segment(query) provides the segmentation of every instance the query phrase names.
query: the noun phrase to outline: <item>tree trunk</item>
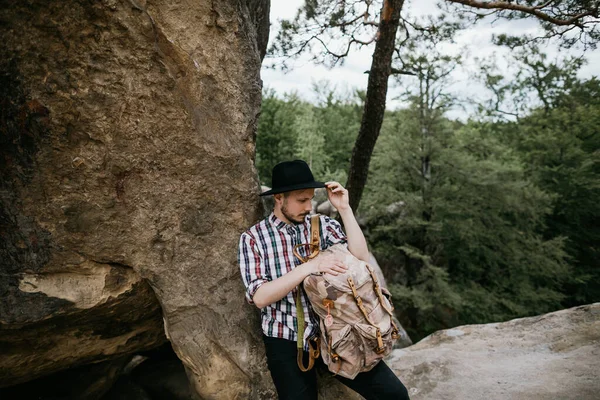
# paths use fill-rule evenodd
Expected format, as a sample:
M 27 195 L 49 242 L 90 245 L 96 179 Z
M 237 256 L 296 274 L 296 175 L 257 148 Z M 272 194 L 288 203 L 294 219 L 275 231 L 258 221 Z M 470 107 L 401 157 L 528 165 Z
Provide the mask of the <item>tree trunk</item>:
M 365 104 L 359 133 L 353 149 L 348 178 L 346 186 L 349 191 L 350 205 L 354 211 L 358 210 L 363 191 L 367 180 L 370 161 L 374 147 L 380 132 L 385 111 L 388 81 L 391 71 L 392 58 L 395 46 L 396 36 L 399 24 L 399 19 L 404 0 L 385 0 L 382 9 L 377 40 L 370 69 Z

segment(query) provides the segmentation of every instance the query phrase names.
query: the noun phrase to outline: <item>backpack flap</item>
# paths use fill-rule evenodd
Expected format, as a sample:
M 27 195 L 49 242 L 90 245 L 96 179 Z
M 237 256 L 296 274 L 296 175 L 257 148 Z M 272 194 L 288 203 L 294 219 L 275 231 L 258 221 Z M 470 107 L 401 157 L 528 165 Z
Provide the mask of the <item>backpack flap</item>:
M 353 293 L 348 282 L 348 278 L 351 277 L 356 287 L 359 288 L 368 283 L 371 285 L 371 277 L 364 261 L 359 260 L 351 254 L 344 244 L 337 244 L 319 252 L 322 254 L 333 254 L 349 267 L 347 271 L 336 276 L 329 274 L 324 274 L 323 277 L 329 284 L 338 290 L 347 293 Z

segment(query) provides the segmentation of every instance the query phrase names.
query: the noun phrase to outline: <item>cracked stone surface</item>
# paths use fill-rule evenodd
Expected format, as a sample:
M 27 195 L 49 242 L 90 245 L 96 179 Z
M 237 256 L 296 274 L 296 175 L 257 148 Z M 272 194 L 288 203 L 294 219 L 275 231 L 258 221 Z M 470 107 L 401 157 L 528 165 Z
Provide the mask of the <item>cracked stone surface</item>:
M 197 392 L 203 399 L 268 398 L 273 390 L 266 370 L 257 313 L 245 302 L 236 259 L 238 234 L 259 219 L 259 187 L 253 165 L 255 132 L 262 86 L 259 74 L 268 36 L 268 1 L 120 0 L 47 2 L 30 0 L 6 0 L 0 9 L 0 176 L 0 385 L 8 386 L 68 367 L 105 360 L 163 343 L 165 329 Z
M 493 399 L 528 400 L 560 399 L 567 400 L 596 400 L 600 391 L 600 302 L 533 317 L 516 319 L 501 323 L 462 326 L 436 332 L 410 347 L 393 351 L 388 361 L 394 371 L 401 379 L 409 391 L 411 399 L 470 400 Z

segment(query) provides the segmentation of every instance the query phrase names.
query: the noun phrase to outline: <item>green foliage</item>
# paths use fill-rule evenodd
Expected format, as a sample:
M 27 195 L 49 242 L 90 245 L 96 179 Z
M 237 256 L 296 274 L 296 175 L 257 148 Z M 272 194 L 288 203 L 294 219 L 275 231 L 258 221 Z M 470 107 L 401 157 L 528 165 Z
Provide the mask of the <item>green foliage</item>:
M 273 91 L 267 90 L 264 95 L 261 115 L 258 126 L 256 152 L 256 165 L 261 182 L 267 186 L 271 184 L 271 172 L 274 165 L 282 161 L 300 158 L 307 161 L 317 179 L 332 180 L 345 182 L 349 165 L 349 159 L 359 126 L 362 108 L 360 94 L 345 96 L 339 95 L 325 83 L 314 86 L 315 93 L 320 100 L 317 106 L 301 100 L 296 95 L 286 95 L 283 100 L 278 98 Z
M 536 110 L 517 124 L 508 124 L 501 129 L 512 132 L 505 137 L 518 151 L 527 166 L 527 173 L 544 191 L 555 194 L 552 209 L 546 220 L 547 229 L 543 232 L 547 237 L 558 231 L 567 238 L 565 249 L 569 255 L 574 269 L 567 290 L 568 296 L 563 305 L 571 306 L 600 300 L 600 269 L 598 263 L 600 259 L 600 207 L 597 202 L 600 197 L 600 103 L 597 96 L 600 91 L 600 81 L 593 79 L 587 82 L 574 85 L 573 89 L 556 99 L 557 107 Z
M 560 98 L 578 82 L 577 73 L 584 63 L 584 59 L 577 57 L 571 57 L 560 60 L 550 61 L 544 53 L 535 45 L 530 44 L 514 52 L 508 61 L 508 70 L 498 71 L 497 61 L 494 59 L 482 62 L 479 76 L 488 89 L 492 91 L 494 95 L 479 111 L 490 116 L 503 116 L 508 115 L 518 118 L 541 106 L 547 111 L 556 106 Z
M 277 98 L 274 90 L 266 90 L 263 96 L 261 115 L 258 122 L 258 130 L 256 141 L 256 167 L 262 184 L 270 185 L 271 181 L 271 177 L 272 167 L 281 161 L 292 160 L 294 156 L 297 137 L 297 133 L 295 125 L 297 112 L 300 101 L 297 97 L 293 95 L 289 96 L 284 100 Z
M 336 93 L 334 89 L 330 88 L 326 83 L 321 82 L 313 88 L 319 99 L 318 106 L 315 110 L 316 116 L 319 122 L 319 128 L 325 140 L 324 145 L 324 150 L 329 160 L 329 170 L 332 172 L 339 171 L 338 175 L 345 175 L 349 168 L 350 164 L 350 157 L 355 140 L 359 130 L 362 111 L 362 101 L 359 93 L 354 93 L 345 95 Z M 345 179 L 340 181 L 344 183 Z
M 568 255 L 573 271 L 563 290 L 566 296 L 562 304 L 566 307 L 598 301 L 600 297 L 600 269 L 598 263 L 600 256 L 600 208 L 597 201 L 599 197 L 600 117 L 600 83 L 596 77 L 582 83 L 576 76 L 585 60 L 570 58 L 551 62 L 534 46 L 530 45 L 515 54 L 513 64 L 519 71 L 514 80 L 500 84 L 504 91 L 493 88 L 495 94 L 501 93 L 516 106 L 513 113 L 520 116 L 515 122 L 496 122 L 489 127 L 506 144 L 515 150 L 525 166 L 527 177 L 547 193 L 552 194 L 551 211 L 545 219 L 545 228 L 540 231 L 544 237 L 565 236 L 565 250 Z M 485 68 L 485 76 L 490 76 L 490 70 Z M 537 103 L 541 105 L 536 108 L 530 105 Z
M 505 10 L 497 13 L 497 17 L 502 17 L 508 19 L 517 19 L 530 18 L 534 11 L 546 17 L 540 19 L 540 26 L 545 34 L 528 34 L 517 36 L 513 36 L 509 34 L 502 34 L 495 36 L 494 41 L 497 45 L 503 45 L 513 48 L 541 42 L 550 38 L 557 38 L 561 47 L 569 48 L 580 45 L 586 48 L 595 49 L 600 38 L 600 29 L 598 25 L 598 20 L 600 5 L 600 0 L 567 0 L 542 2 L 531 0 L 523 0 L 518 2 L 529 9 L 528 13 L 510 10 Z M 580 30 L 575 34 L 571 34 L 573 29 Z
M 322 176 L 328 163 L 329 158 L 324 149 L 325 139 L 319 128 L 317 119 L 315 117 L 314 106 L 307 104 L 303 104 L 297 117 L 295 127 L 297 131 L 297 138 L 295 150 L 295 157 L 305 160 L 307 162 L 315 176 Z
M 365 199 L 368 217 L 369 239 L 387 276 L 394 282 L 393 290 L 400 298 L 401 321 L 414 339 L 436 330 L 459 324 L 495 321 L 546 312 L 560 308 L 564 295 L 561 290 L 569 275 L 561 237 L 545 238 L 539 233 L 550 210 L 552 198 L 527 178 L 524 166 L 515 152 L 495 138 L 485 126 L 474 123 L 459 127 L 439 115 L 426 123 L 430 134 L 424 139 L 420 112 L 416 106 L 409 110 L 389 114 L 373 158 L 370 179 Z M 429 173 L 424 167 L 426 159 L 431 163 Z

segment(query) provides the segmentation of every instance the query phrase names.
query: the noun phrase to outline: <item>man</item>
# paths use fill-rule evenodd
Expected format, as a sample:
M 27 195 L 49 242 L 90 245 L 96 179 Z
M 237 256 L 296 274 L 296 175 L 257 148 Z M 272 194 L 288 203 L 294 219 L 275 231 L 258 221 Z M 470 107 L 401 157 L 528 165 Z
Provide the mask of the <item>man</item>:
M 248 302 L 261 309 L 261 319 L 268 366 L 280 399 L 317 399 L 316 373 L 314 368 L 307 372 L 302 372 L 297 364 L 296 334 L 297 330 L 296 309 L 294 293 L 296 288 L 310 273 L 328 273 L 334 275 L 345 272 L 347 267 L 333 256 L 324 254 L 303 264 L 293 254 L 294 245 L 309 242 L 311 202 L 315 188 L 326 187 L 329 200 L 338 211 L 343 221 L 347 234 L 343 232 L 339 222 L 321 215 L 321 250 L 338 243 L 346 244 L 353 256 L 368 262 L 369 254 L 366 241 L 349 205 L 348 192 L 337 182 L 316 182 L 309 167 L 303 160 L 279 163 L 273 169 L 272 189 L 261 195 L 274 195 L 274 209 L 270 216 L 253 226 L 241 235 L 239 247 L 239 262 Z M 360 373 L 353 381 L 336 375 L 337 379 L 367 399 L 409 399 L 407 389 L 382 360 L 371 371 Z M 313 312 L 306 295 L 302 292 L 302 302 L 306 325 L 304 339 L 304 357 L 308 358 L 308 340 L 320 334 L 318 316 Z

